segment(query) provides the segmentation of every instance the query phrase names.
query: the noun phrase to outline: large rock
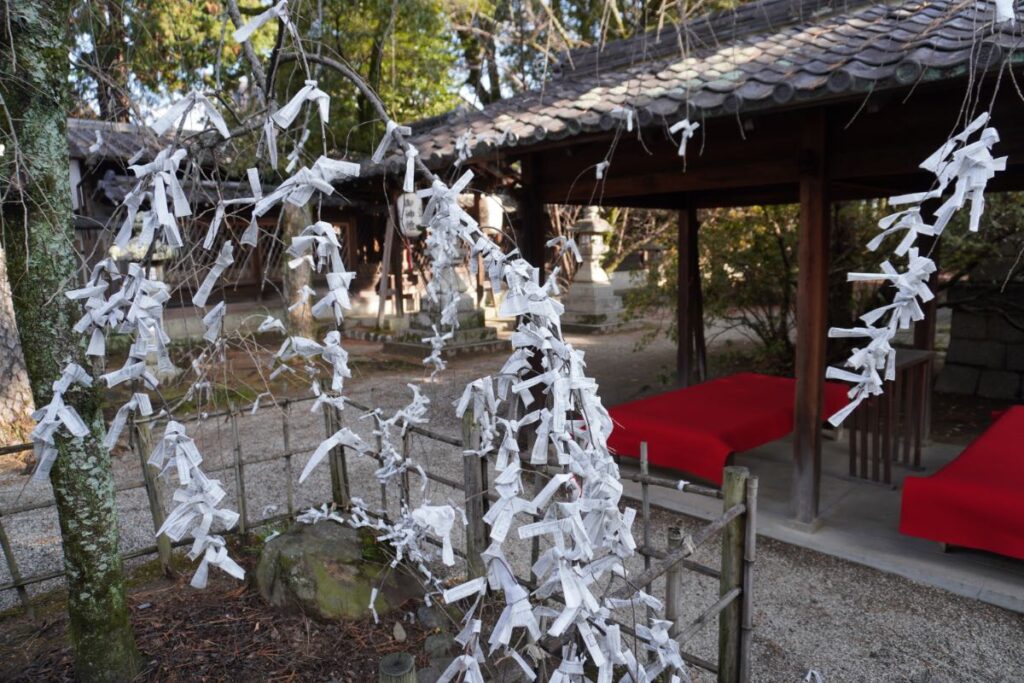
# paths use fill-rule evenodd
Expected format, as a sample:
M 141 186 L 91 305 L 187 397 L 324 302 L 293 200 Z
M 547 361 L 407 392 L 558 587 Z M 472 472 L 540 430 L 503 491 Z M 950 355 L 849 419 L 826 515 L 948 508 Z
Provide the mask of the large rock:
M 378 614 L 384 614 L 400 606 L 410 599 L 423 596 L 419 582 L 397 569 L 388 571 L 386 558 L 372 537 L 332 521 L 323 521 L 312 525 L 297 524 L 289 531 L 272 539 L 264 546 L 256 571 L 257 586 L 264 599 L 276 606 L 297 609 L 311 616 L 323 619 L 358 619 L 368 615 L 371 592 L 376 587 L 379 591 L 375 605 Z

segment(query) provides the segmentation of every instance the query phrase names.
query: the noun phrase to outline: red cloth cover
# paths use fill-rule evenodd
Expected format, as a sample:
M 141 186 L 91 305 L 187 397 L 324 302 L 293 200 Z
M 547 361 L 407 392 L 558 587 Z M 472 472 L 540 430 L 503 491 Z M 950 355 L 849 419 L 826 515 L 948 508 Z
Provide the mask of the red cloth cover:
M 648 460 L 653 465 L 674 469 L 721 485 L 724 463 L 731 453 L 745 451 L 786 436 L 792 431 L 794 420 L 795 379 L 751 373 L 740 373 L 613 407 L 609 411 L 615 425 L 608 443 L 614 453 L 638 458 L 641 440 L 648 442 Z M 847 402 L 846 387 L 841 383 L 826 382 L 824 418 L 842 408 Z
M 932 475 L 925 477 L 906 477 L 903 486 L 899 531 L 903 534 L 959 546 L 985 550 L 1024 560 L 1024 406 L 1014 406 L 1004 413 L 992 426 L 976 439 L 954 460 Z

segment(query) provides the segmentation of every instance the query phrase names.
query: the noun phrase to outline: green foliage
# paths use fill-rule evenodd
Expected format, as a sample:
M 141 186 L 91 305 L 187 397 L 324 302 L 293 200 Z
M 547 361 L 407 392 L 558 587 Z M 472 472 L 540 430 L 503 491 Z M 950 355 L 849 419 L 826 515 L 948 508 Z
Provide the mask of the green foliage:
M 74 52 L 73 84 L 78 101 L 77 115 L 87 115 L 92 106 L 98 107 L 101 118 L 124 118 L 109 110 L 104 91 L 106 85 L 123 92 L 122 97 L 142 101 L 146 104 L 158 104 L 167 96 L 178 96 L 192 88 L 213 88 L 216 84 L 216 74 L 219 66 L 222 88 L 229 93 L 237 90 L 240 78 L 246 74 L 239 47 L 231 38 L 232 29 L 226 19 L 226 3 L 220 0 L 80 0 L 74 9 L 72 25 L 78 47 Z M 269 49 L 274 36 L 268 32 L 253 38 L 255 47 Z M 260 0 L 238 0 L 242 12 L 255 12 L 261 8 Z
M 756 344 L 755 361 L 760 369 L 781 373 L 790 371 L 794 358 L 793 335 L 796 305 L 798 210 L 796 204 L 708 210 L 700 212 L 699 258 L 706 324 L 713 320 L 720 326 L 737 329 Z M 845 284 L 845 274 L 851 270 L 876 270 L 880 257 L 867 251 L 864 245 L 877 229 L 875 225 L 883 207 L 878 202 L 853 202 L 837 206 L 834 218 L 830 297 L 830 322 L 845 326 L 877 299 L 877 288 L 870 285 L 854 289 Z M 649 269 L 640 285 L 626 296 L 627 314 L 637 317 L 668 309 L 674 313 L 677 295 L 678 254 L 674 230 L 663 230 L 657 238 L 664 250 L 664 258 Z M 662 316 L 668 319 L 667 334 L 677 340 L 674 315 Z M 649 212 L 664 217 L 660 220 L 675 222 L 675 215 L 665 212 Z
M 394 119 L 409 121 L 450 111 L 459 101 L 454 89 L 453 72 L 456 58 L 441 3 L 437 0 L 404 0 L 395 4 L 390 0 L 364 0 L 357 3 L 325 3 L 322 40 L 326 53 L 341 57 L 357 70 L 378 93 Z M 383 130 L 383 124 L 364 125 L 375 121 L 376 116 L 361 98 L 356 97 L 353 86 L 333 72 L 325 71 L 321 76 L 321 87 L 332 95 L 330 131 L 334 139 L 333 146 L 340 150 L 356 149 L 363 152 L 371 151 Z M 301 85 L 301 76 L 291 75 L 290 82 L 281 84 L 291 92 Z M 393 3 L 397 8 L 392 22 L 391 12 Z
M 987 193 L 985 197 L 986 205 L 978 234 L 970 233 L 967 227 L 967 211 L 960 212 L 947 228 L 941 239 L 940 254 L 940 263 L 945 276 L 939 287 L 945 289 L 967 278 L 975 282 L 1002 284 L 1006 282 L 1018 282 L 1024 279 L 1024 271 L 1021 267 L 1021 255 L 1024 250 L 1024 231 L 1020 230 L 1024 222 L 1024 193 L 1006 192 L 1002 193 Z
M 606 0 L 446 0 L 446 7 L 461 50 L 460 71 L 465 74 L 464 82 L 483 104 L 489 103 L 515 92 L 535 87 L 542 83 L 568 50 L 599 45 L 657 28 L 670 30 L 693 16 L 742 4 L 744 0 L 664 0 L 657 2 L 610 2 Z
M 106 106 L 103 85 L 112 83 L 135 100 L 156 107 L 194 87 L 217 91 L 231 107 L 244 109 L 253 106 L 244 92 L 248 71 L 240 46 L 234 42 L 224 0 L 83 0 L 77 7 L 73 19 L 78 45 L 74 78 L 79 115 L 96 106 L 102 115 L 118 119 L 113 106 Z M 441 0 L 362 0 L 358 2 L 324 2 L 322 22 L 317 15 L 318 2 L 292 2 L 291 15 L 304 39 L 304 50 L 342 60 L 356 69 L 380 95 L 396 120 L 411 120 L 448 111 L 458 102 L 452 79 L 456 58 Z M 376 118 L 349 83 L 333 72 L 313 67 L 322 89 L 332 95 L 332 108 L 327 133 L 331 146 L 340 151 L 370 149 L 381 132 L 366 124 Z M 291 61 L 277 71 L 275 95 L 282 104 L 302 85 L 306 75 Z M 277 41 L 278 22 L 270 22 L 254 34 L 252 43 L 260 59 L 268 59 Z M 259 0 L 239 0 L 244 20 L 264 8 Z M 282 50 L 292 50 L 287 39 Z
M 790 332 L 795 318 L 797 207 L 790 205 L 776 206 L 757 206 L 744 209 L 726 209 L 706 212 L 701 229 L 700 257 L 704 294 L 705 316 L 721 319 L 729 326 L 741 328 L 759 342 L 772 366 L 784 370 L 792 362 L 793 350 Z

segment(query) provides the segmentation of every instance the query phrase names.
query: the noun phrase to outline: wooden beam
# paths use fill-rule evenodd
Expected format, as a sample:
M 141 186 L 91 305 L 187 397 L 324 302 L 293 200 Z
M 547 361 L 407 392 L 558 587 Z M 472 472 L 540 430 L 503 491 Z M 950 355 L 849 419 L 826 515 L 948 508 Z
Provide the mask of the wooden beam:
M 695 194 L 674 192 L 662 193 L 642 194 L 626 197 L 598 197 L 594 202 L 586 201 L 563 201 L 554 199 L 554 195 L 544 190 L 545 201 L 573 205 L 585 205 L 595 203 L 605 206 L 664 209 L 680 209 L 691 203 L 696 209 L 756 206 L 770 204 L 796 204 L 799 198 L 796 179 L 787 184 L 773 185 L 765 185 L 756 187 L 733 188 L 726 190 L 703 190 Z M 883 196 L 877 193 L 871 196 Z
M 677 156 L 678 145 L 660 129 L 647 130 L 642 141 L 635 136 L 625 136 L 616 144 L 609 160 L 609 142 L 600 139 L 582 138 L 571 148 L 552 150 L 535 155 L 541 191 L 546 202 L 581 204 L 604 203 L 618 204 L 629 197 L 697 191 L 736 189 L 788 184 L 795 185 L 798 175 L 795 156 L 790 152 L 799 144 L 800 132 L 789 117 L 775 116 L 764 120 L 756 130 L 745 133 L 738 128 L 734 119 L 724 119 L 707 123 L 700 134 L 700 140 L 692 142 L 686 159 Z M 608 159 L 611 163 L 601 180 L 596 179 L 595 166 Z
M 803 125 L 803 137 L 800 153 L 800 217 L 798 255 L 796 370 L 796 387 L 794 411 L 792 506 L 794 518 L 802 524 L 811 525 L 817 522 L 821 466 L 821 427 L 826 356 L 827 298 L 829 259 L 829 201 L 826 174 L 827 151 L 826 144 L 827 131 L 825 111 L 817 110 L 808 113 Z
M 643 140 L 625 134 L 613 148 L 607 133 L 591 133 L 566 138 L 554 144 L 529 147 L 539 177 L 541 198 L 545 203 L 593 204 L 679 209 L 679 196 L 693 194 L 699 208 L 795 202 L 799 173 L 793 151 L 801 145 L 802 129 L 796 122 L 818 110 L 827 110 L 833 149 L 826 162 L 828 176 L 833 184 L 833 200 L 878 198 L 928 188 L 935 178 L 918 167 L 951 133 L 964 127 L 949 84 L 945 87 L 926 86 L 886 97 L 872 96 L 866 104 L 861 94 L 851 100 L 817 104 L 798 110 L 780 110 L 743 114 L 742 121 L 752 125 L 740 128 L 734 115 L 704 120 L 696 139 L 692 141 L 684 164 L 660 122 L 642 129 Z M 1003 88 L 994 100 L 992 117 L 1000 128 L 1002 138 L 994 153 L 1008 156 L 1008 169 L 992 180 L 990 190 L 1024 190 L 1024 136 L 1017 131 L 1019 102 L 1013 88 Z M 595 177 L 594 167 L 611 152 L 610 165 L 601 181 Z
M 678 257 L 677 282 L 677 381 L 680 387 L 690 386 L 694 381 L 696 367 L 697 327 L 703 328 L 702 314 L 696 305 L 700 299 L 700 283 L 698 249 L 698 222 L 696 209 L 692 204 L 679 210 L 677 244 Z

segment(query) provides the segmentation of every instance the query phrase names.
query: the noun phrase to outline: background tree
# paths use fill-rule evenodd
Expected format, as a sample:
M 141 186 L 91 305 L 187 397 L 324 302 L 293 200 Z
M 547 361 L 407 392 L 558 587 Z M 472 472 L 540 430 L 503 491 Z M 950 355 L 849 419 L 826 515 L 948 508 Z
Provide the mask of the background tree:
M 169 94 L 201 87 L 219 92 L 224 105 L 235 111 L 236 123 L 251 113 L 253 87 L 241 48 L 230 38 L 234 27 L 227 24 L 226 3 L 221 0 L 77 0 L 73 16 L 76 39 L 73 64 L 77 114 L 109 120 L 127 120 L 128 94 L 145 109 L 163 106 Z M 365 0 L 359 3 L 305 1 L 291 2 L 290 13 L 310 53 L 322 54 L 346 62 L 370 84 L 399 120 L 411 120 L 448 111 L 460 101 L 453 85 L 457 56 L 442 0 Z M 332 93 L 328 138 L 333 149 L 367 151 L 382 132 L 372 124 L 377 117 L 363 95 L 350 89 L 335 72 L 316 70 L 322 89 Z M 296 91 L 306 77 L 294 62 L 280 65 L 274 79 L 277 96 Z M 250 40 L 259 58 L 269 58 L 278 42 L 277 24 L 273 22 L 259 30 Z M 238 2 L 243 19 L 265 9 L 258 0 Z
M 11 151 L 3 159 L 2 174 L 8 194 L 2 215 L 15 313 L 36 404 L 47 405 L 52 397 L 52 385 L 68 361 L 84 362 L 84 345 L 72 328 L 80 315 L 78 305 L 58 293 L 76 285 L 77 263 L 73 239 L 71 193 L 68 169 L 67 118 L 70 110 L 69 67 L 71 3 L 67 0 L 22 0 L 2 6 L 3 19 L 12 40 L 0 49 L 0 96 L 5 107 L 3 127 L 10 132 Z M 66 403 L 75 408 L 90 431 L 84 438 L 56 437 L 59 455 L 50 475 L 59 517 L 67 578 L 70 631 L 77 676 L 84 681 L 124 681 L 132 679 L 140 667 L 130 622 L 118 542 L 114 481 L 108 452 L 101 442 L 105 432 L 101 393 L 96 385 L 91 388 L 76 387 L 65 394 Z
M 5 251 L 0 244 L 0 378 L 4 378 L 0 385 L 0 446 L 19 444 L 27 442 L 34 425 L 31 415 L 34 411 L 34 403 L 24 358 L 21 350 L 13 307 L 8 276 Z
M 652 29 L 678 26 L 686 18 L 696 14 L 743 4 L 734 0 L 690 1 L 660 0 L 656 2 L 625 0 L 447 0 L 446 5 L 458 42 L 462 83 L 481 104 L 487 104 L 519 91 L 540 86 L 570 50 L 600 45 Z
M 75 42 L 72 54 L 72 69 L 76 116 L 127 122 L 131 99 L 145 106 L 159 106 L 170 93 L 201 86 L 221 86 L 227 94 L 237 92 L 246 75 L 239 48 L 230 39 L 230 30 L 225 21 L 224 3 L 219 0 L 74 0 L 72 20 Z M 269 49 L 270 34 L 262 34 L 254 41 L 257 47 Z M 257 11 L 260 7 L 258 0 L 242 1 L 243 11 Z
M 700 211 L 700 263 L 706 324 L 712 320 L 743 333 L 755 344 L 753 364 L 761 370 L 785 374 L 791 372 L 794 359 L 793 334 L 795 319 L 798 207 L 794 205 L 772 205 Z M 830 267 L 834 284 L 830 306 L 830 324 L 847 325 L 877 300 L 879 289 L 871 284 L 854 289 L 846 284 L 846 272 L 877 269 L 879 257 L 860 247 L 877 231 L 876 224 L 885 207 L 879 202 L 852 202 L 835 206 L 833 234 L 843 233 L 845 237 L 834 242 Z M 635 248 L 639 241 L 631 236 L 634 231 L 645 235 L 662 249 L 663 259 L 649 268 L 640 284 L 625 297 L 628 314 L 634 317 L 655 315 L 665 322 L 647 334 L 648 341 L 663 333 L 676 340 L 675 313 L 678 258 L 673 212 L 632 211 L 635 227 L 626 226 L 617 242 Z M 835 353 L 846 352 L 837 342 Z

